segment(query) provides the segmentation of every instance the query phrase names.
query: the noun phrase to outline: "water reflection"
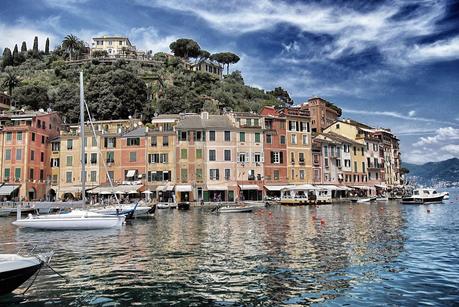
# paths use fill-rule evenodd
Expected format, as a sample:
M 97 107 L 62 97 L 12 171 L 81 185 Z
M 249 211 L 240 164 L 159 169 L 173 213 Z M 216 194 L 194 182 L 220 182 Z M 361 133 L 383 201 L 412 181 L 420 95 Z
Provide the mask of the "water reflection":
M 38 303 L 84 305 L 160 303 L 165 304 L 185 303 L 192 304 L 306 304 L 321 303 L 341 305 L 347 303 L 368 303 L 381 304 L 391 300 L 390 287 L 395 287 L 394 293 L 398 295 L 404 288 L 402 282 L 414 276 L 425 282 L 431 273 L 423 266 L 410 271 L 411 262 L 434 258 L 440 249 L 449 250 L 448 261 L 457 257 L 457 249 L 451 250 L 452 241 L 440 242 L 425 227 L 442 227 L 438 221 L 449 212 L 438 209 L 438 216 L 424 217 L 423 209 L 401 207 L 398 203 L 392 202 L 387 204 L 336 205 L 298 208 L 274 207 L 251 214 L 214 214 L 200 208 L 185 212 L 170 210 L 159 211 L 154 219 L 144 221 L 138 220 L 118 230 L 91 232 L 45 232 L 17 230 L 10 225 L 11 220 L 5 219 L 0 220 L 1 242 L 23 241 L 36 241 L 56 251 L 52 266 L 71 280 L 68 284 L 48 271 L 41 274 L 28 294 L 23 297 L 18 295 L 0 299 L 0 303 L 20 302 L 25 305 Z M 443 269 L 442 292 L 457 290 L 458 271 L 449 271 L 451 263 L 437 263 L 437 269 Z M 417 254 L 416 250 L 424 247 L 406 244 L 413 238 L 432 244 L 426 255 Z M 14 245 L 1 245 L 2 251 L 14 252 Z M 455 225 L 455 239 L 459 231 Z M 448 297 L 457 299 L 457 293 Z

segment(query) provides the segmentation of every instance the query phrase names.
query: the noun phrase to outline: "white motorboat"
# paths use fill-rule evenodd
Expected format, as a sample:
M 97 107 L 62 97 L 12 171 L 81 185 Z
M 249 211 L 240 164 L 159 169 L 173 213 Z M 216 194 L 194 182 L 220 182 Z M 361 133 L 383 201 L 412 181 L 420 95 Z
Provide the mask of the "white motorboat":
M 388 197 L 382 196 L 380 197 L 376 197 L 376 201 L 379 202 L 385 202 L 389 200 Z
M 443 201 L 444 197 L 444 193 L 438 193 L 435 189 L 429 188 L 424 188 L 420 189 L 415 189 L 413 192 L 411 196 L 402 198 L 401 204 L 421 204 L 440 203 Z
M 217 208 L 217 212 L 220 213 L 245 213 L 252 212 L 254 209 L 254 207 L 250 206 L 223 206 L 225 207 L 221 207 Z
M 106 215 L 84 210 L 75 210 L 67 213 L 52 215 L 34 216 L 30 214 L 27 219 L 19 219 L 13 222 L 13 224 L 19 227 L 28 228 L 48 230 L 79 230 L 102 229 L 112 228 L 121 226 L 125 220 L 125 216 L 123 215 L 116 216 Z
M 0 295 L 6 294 L 12 292 L 26 281 L 32 276 L 46 263 L 50 261 L 52 253 L 47 254 L 41 254 L 34 256 L 26 257 L 15 254 L 0 254 Z
M 116 205 L 103 207 L 99 207 L 91 208 L 90 211 L 101 214 L 114 216 L 119 215 L 129 216 L 132 214 L 134 218 L 141 217 L 146 217 L 154 215 L 155 210 L 155 206 L 141 206 L 134 204 L 122 204 L 120 205 Z
M 444 196 L 443 199 L 444 200 L 448 200 L 450 197 L 449 192 L 443 192 L 439 193 L 442 194 Z
M 375 197 L 371 197 L 373 198 L 365 198 L 357 199 L 357 201 L 355 202 L 360 203 L 368 203 L 376 200 L 377 198 Z
M 27 219 L 21 219 L 21 210 L 20 206 L 17 206 L 17 220 L 13 222 L 14 225 L 19 227 L 28 228 L 50 230 L 78 230 L 101 229 L 120 227 L 123 223 L 125 219 L 125 216 L 119 216 L 105 215 L 85 210 L 75 210 L 69 213 L 52 215 L 38 216 L 40 215 L 34 216 L 30 213 Z M 81 186 L 83 206 L 85 203 L 85 186 L 86 182 L 85 159 L 85 141 L 84 117 L 85 107 L 83 83 L 83 72 L 80 72 L 80 132 L 81 154 L 80 158 L 81 164 Z M 95 134 L 90 113 L 89 115 L 89 120 L 91 124 L 93 132 Z
M 157 210 L 158 209 L 176 209 L 177 207 L 177 203 L 173 202 L 161 202 L 156 205 Z

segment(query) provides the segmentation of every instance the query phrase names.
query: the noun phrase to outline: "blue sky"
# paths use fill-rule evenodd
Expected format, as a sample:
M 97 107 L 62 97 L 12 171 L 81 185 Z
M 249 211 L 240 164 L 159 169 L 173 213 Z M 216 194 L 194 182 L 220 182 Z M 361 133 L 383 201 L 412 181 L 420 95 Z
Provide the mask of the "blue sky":
M 266 89 L 281 86 L 288 90 L 297 104 L 312 96 L 320 96 L 344 108 L 343 117 L 352 118 L 379 127 L 390 127 L 400 138 L 404 161 L 419 163 L 442 160 L 459 156 L 459 3 L 445 0 L 399 1 L 285 1 L 263 0 L 256 1 L 152 0 L 34 0 L 2 0 L 0 11 L 0 49 L 26 40 L 30 48 L 34 36 L 38 34 L 41 45 L 49 35 L 53 47 L 66 35 L 72 33 L 89 42 L 92 36 L 107 34 L 127 35 L 139 50 L 168 51 L 168 44 L 178 38 L 184 37 L 196 39 L 203 48 L 211 52 L 232 51 L 240 55 L 241 61 L 232 68 L 242 70 L 246 83 Z

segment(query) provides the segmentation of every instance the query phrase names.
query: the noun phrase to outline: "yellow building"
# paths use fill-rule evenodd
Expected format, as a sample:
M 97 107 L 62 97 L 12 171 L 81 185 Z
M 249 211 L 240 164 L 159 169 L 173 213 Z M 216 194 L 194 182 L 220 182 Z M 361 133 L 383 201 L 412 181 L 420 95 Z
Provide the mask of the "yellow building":
M 152 193 L 151 198 L 159 199 L 160 195 L 163 201 L 170 198 L 171 191 L 174 185 L 176 178 L 176 166 L 175 162 L 176 156 L 176 125 L 179 119 L 179 115 L 173 114 L 163 114 L 152 119 L 151 124 L 147 125 L 146 129 L 147 165 L 146 188 Z
M 109 57 L 126 57 L 130 54 L 136 54 L 136 47 L 132 45 L 130 41 L 127 37 L 121 36 L 102 36 L 100 37 L 96 37 L 92 38 L 91 54 L 97 51 L 106 51 Z

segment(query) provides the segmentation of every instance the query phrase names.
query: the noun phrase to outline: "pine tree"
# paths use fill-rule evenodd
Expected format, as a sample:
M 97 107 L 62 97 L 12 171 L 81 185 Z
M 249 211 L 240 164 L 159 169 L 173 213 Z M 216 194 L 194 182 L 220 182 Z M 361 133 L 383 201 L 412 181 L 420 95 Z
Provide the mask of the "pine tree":
M 5 67 L 13 65 L 13 58 L 11 52 L 12 51 L 8 48 L 5 48 L 3 52 L 2 61 L 2 67 L 5 68 Z
M 33 46 L 33 56 L 34 58 L 38 58 L 39 57 L 38 42 L 38 38 L 39 37 L 35 36 Z
M 13 61 L 13 65 L 19 65 L 20 63 L 18 48 L 17 44 L 16 44 L 13 51 L 12 57 Z
M 23 41 L 22 44 L 21 48 L 21 52 L 27 52 L 27 46 L 25 41 Z
M 49 53 L 49 38 L 46 39 L 45 48 L 45 54 L 48 55 Z

